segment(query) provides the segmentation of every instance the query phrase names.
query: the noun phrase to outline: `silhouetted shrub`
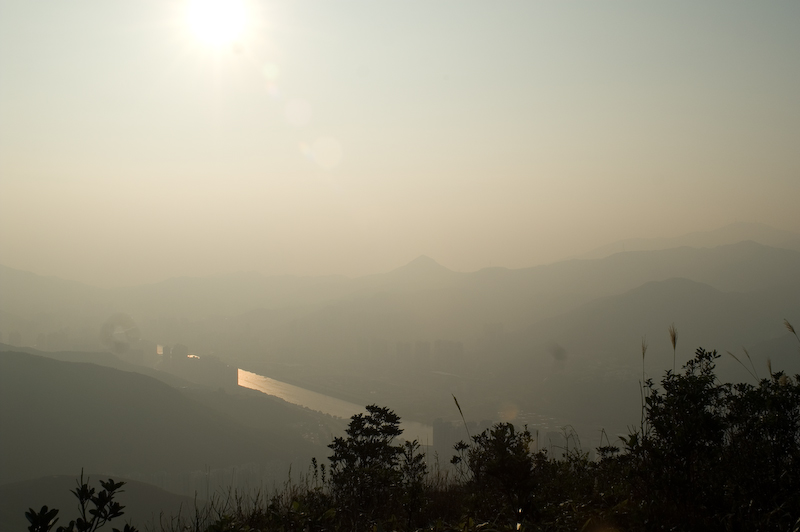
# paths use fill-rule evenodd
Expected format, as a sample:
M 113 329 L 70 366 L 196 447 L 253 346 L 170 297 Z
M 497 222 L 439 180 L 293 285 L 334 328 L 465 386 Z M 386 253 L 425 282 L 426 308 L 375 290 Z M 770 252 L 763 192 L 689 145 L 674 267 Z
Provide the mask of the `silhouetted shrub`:
M 755 385 L 743 383 L 734 385 L 718 382 L 714 372 L 717 353 L 700 349 L 685 366 L 683 375 L 667 372 L 658 390 L 651 381 L 647 381 L 646 426 L 644 433 L 634 433 L 626 441 L 632 462 L 632 496 L 642 507 L 642 517 L 650 520 L 652 529 L 686 529 L 699 527 L 708 530 L 789 530 L 800 523 L 800 386 L 797 381 L 777 372 Z
M 480 516 L 498 516 L 505 524 L 522 520 L 522 514 L 528 517 L 536 482 L 534 455 L 532 451 L 533 437 L 527 428 L 519 433 L 511 423 L 499 423 L 473 437 L 471 446 L 457 445 L 455 450 L 466 451 L 467 466 L 470 474 L 467 484 L 471 497 L 470 506 Z M 454 462 L 457 466 L 463 458 L 456 456 Z
M 368 405 L 366 414 L 353 415 L 346 431 L 347 438 L 338 437 L 328 446 L 334 451 L 330 458 L 330 489 L 342 518 L 348 520 L 353 529 L 362 529 L 376 522 L 403 520 L 403 512 L 409 518 L 420 510 L 422 503 L 420 493 L 422 480 L 427 472 L 423 457 L 417 453 L 419 446 L 416 441 L 400 445 L 393 444 L 394 439 L 402 434 L 399 416 L 388 408 Z
M 111 479 L 99 482 L 103 489 L 99 492 L 89 486 L 88 481 L 84 482 L 82 472 L 77 488 L 71 491 L 78 500 L 80 516 L 73 520 L 66 526 L 57 527 L 57 532 L 93 532 L 102 527 L 109 522 L 123 515 L 124 507 L 114 500 L 115 495 L 123 490 L 119 489 L 126 483 L 122 482 L 115 482 Z M 31 508 L 25 513 L 30 524 L 28 528 L 29 532 L 49 532 L 55 525 L 58 520 L 59 509 L 49 509 L 45 505 L 37 512 Z M 137 532 L 135 528 L 127 524 L 122 531 L 114 527 L 112 532 Z

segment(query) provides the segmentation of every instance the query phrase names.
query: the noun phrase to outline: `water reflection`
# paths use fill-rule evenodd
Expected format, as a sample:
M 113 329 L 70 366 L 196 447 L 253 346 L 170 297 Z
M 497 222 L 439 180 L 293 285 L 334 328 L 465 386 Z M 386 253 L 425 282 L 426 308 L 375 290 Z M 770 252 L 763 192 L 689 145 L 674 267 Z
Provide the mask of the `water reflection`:
M 278 397 L 290 403 L 298 405 L 334 416 L 347 419 L 356 414 L 366 412 L 364 406 L 342 400 L 250 372 L 239 368 L 238 373 L 238 384 L 243 387 L 259 391 L 266 394 Z M 411 421 L 402 421 L 403 437 L 410 440 L 417 439 L 423 445 L 433 445 L 433 431 L 432 426 Z

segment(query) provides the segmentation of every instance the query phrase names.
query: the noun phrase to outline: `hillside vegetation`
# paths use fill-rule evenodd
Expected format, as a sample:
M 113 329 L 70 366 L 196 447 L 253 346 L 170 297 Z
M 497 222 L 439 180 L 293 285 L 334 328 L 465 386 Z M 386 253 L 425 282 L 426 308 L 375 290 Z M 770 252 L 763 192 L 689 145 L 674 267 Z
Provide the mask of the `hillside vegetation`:
M 397 442 L 399 418 L 389 409 L 370 405 L 368 414 L 353 416 L 346 436 L 332 442 L 329 468 L 314 463 L 306 484 L 288 487 L 271 498 L 259 499 L 254 506 L 230 505 L 217 508 L 222 515 L 205 524 L 195 521 L 201 530 L 457 530 L 616 531 L 689 530 L 729 531 L 800 530 L 800 375 L 790 376 L 770 368 L 766 377 L 749 383 L 721 383 L 714 372 L 719 355 L 700 348 L 679 372 L 668 371 L 658 385 L 648 378 L 642 387 L 642 417 L 636 429 L 616 443 L 611 437 L 598 449 L 599 459 L 591 461 L 576 441 L 568 439 L 564 457 L 554 458 L 534 446 L 535 434 L 507 423 L 499 423 L 455 447 L 452 461 L 456 468 L 453 477 L 427 470 L 415 442 Z

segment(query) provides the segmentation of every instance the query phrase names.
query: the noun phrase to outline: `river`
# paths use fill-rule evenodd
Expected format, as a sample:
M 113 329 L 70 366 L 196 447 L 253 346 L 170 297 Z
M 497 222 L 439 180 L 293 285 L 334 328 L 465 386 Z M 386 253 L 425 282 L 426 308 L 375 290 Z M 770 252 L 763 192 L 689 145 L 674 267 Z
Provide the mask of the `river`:
M 244 370 L 238 368 L 238 384 L 243 387 L 259 391 L 266 394 L 278 397 L 290 403 L 301 406 L 333 416 L 349 420 L 353 415 L 366 412 L 365 407 L 273 379 Z M 433 431 L 432 426 L 412 421 L 403 420 L 400 425 L 403 430 L 403 438 L 409 440 L 417 439 L 423 445 L 433 445 Z

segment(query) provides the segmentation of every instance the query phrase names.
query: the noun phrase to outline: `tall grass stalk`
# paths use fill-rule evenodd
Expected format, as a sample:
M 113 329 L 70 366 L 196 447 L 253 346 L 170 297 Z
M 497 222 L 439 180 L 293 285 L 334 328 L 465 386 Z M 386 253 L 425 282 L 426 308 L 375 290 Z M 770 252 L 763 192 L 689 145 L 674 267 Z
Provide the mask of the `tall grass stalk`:
M 644 434 L 644 429 L 646 409 L 645 400 L 645 357 L 648 346 L 646 339 L 646 336 L 643 336 L 641 345 L 642 359 L 642 378 L 640 384 L 641 412 L 640 427 L 643 436 Z
M 784 326 L 794 335 L 796 339 L 800 342 L 800 338 L 794 328 L 788 320 L 784 319 Z M 798 353 L 800 353 L 800 346 L 798 349 Z
M 451 394 L 453 398 L 459 412 L 461 416 L 463 422 L 469 439 L 470 445 L 472 444 L 472 438 L 469 432 L 469 430 L 463 414 L 463 412 L 459 404 L 455 395 Z
M 752 359 L 749 354 L 749 353 L 746 348 L 742 347 L 743 350 L 749 361 L 754 374 L 755 374 L 756 380 L 758 381 L 760 380 L 758 376 L 758 374 L 754 365 Z
M 759 382 L 759 380 L 754 372 L 749 368 L 737 357 L 731 352 L 727 350 L 727 354 L 729 355 L 735 360 L 754 378 L 756 382 Z M 750 358 L 749 355 L 748 353 L 748 358 Z M 746 349 L 745 352 L 747 354 Z
M 668 329 L 672 346 L 673 346 L 673 374 L 676 370 L 676 346 L 678 334 L 674 322 Z

